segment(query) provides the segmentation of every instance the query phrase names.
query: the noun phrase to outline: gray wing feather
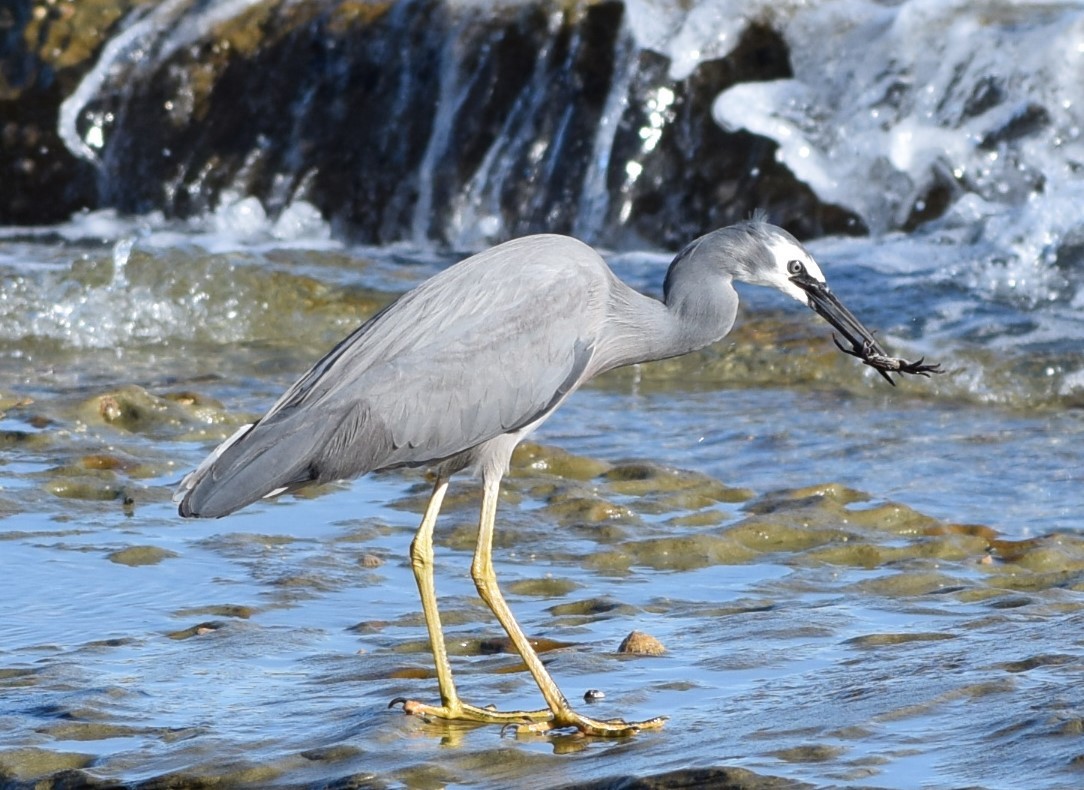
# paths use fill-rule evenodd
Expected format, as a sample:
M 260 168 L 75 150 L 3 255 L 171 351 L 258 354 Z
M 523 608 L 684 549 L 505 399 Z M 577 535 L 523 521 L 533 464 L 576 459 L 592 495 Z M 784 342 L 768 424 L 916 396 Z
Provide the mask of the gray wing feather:
M 551 410 L 590 374 L 594 334 L 612 276 L 595 251 L 571 239 L 546 235 L 510 242 L 459 263 L 408 293 L 353 332 L 286 391 L 264 417 L 183 481 L 178 493 L 182 515 L 224 515 L 273 492 L 294 489 L 312 482 L 353 477 L 380 468 L 425 464 L 451 458 L 497 436 L 523 428 Z

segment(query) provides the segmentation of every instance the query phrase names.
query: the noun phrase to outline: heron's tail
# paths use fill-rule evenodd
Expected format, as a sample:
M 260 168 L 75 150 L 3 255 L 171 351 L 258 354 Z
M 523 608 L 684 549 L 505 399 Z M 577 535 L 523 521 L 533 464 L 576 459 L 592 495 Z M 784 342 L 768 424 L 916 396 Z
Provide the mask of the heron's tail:
M 216 448 L 196 469 L 185 476 L 174 492 L 173 498 L 182 517 L 196 517 L 215 518 L 227 515 L 260 499 L 274 496 L 312 481 L 312 475 L 304 465 L 291 462 L 291 458 L 305 458 L 305 452 L 289 453 L 291 437 L 276 436 L 273 443 L 261 435 L 256 423 L 243 426 Z

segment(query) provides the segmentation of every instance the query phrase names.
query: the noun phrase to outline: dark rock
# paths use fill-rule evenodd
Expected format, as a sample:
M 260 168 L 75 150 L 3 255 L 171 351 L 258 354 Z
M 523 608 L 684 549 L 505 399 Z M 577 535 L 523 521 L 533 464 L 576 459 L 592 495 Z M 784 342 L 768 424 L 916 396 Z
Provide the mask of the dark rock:
M 677 770 L 645 777 L 616 777 L 562 786 L 561 790 L 677 790 L 681 788 L 703 788 L 709 790 L 796 790 L 814 787 L 806 783 L 770 776 L 764 776 L 742 768 L 717 767 L 713 768 L 690 768 Z
M 313 203 L 343 236 L 373 244 L 420 237 L 455 247 L 479 247 L 508 237 L 543 231 L 572 233 L 590 241 L 675 248 L 707 230 L 747 217 L 757 207 L 800 236 L 864 230 L 855 216 L 821 202 L 775 159 L 775 143 L 744 132 L 725 132 L 711 117 L 714 97 L 737 82 L 785 77 L 790 74 L 786 44 L 771 28 L 753 24 L 730 56 L 701 64 L 687 79 L 674 81 L 666 57 L 636 48 L 624 26 L 625 6 L 615 1 L 584 4 L 516 3 L 495 7 L 420 0 L 360 4 L 338 0 L 266 0 L 210 27 L 195 41 L 171 41 L 182 20 L 162 5 L 145 17 L 160 27 L 115 60 L 93 97 L 78 113 L 75 129 L 85 137 L 93 130 L 100 170 L 66 151 L 56 131 L 59 106 L 87 74 L 130 3 L 125 0 L 90 0 L 78 10 L 23 2 L 7 13 L 0 98 L 1 170 L 15 186 L 0 195 L 0 222 L 50 223 L 80 208 L 113 207 L 132 214 L 157 210 L 183 218 L 213 210 L 223 199 L 257 196 L 273 217 L 299 197 Z M 49 42 L 62 32 L 68 36 L 64 57 L 51 62 Z M 37 52 L 24 43 L 35 30 L 43 42 Z M 194 16 L 206 10 L 198 3 L 174 13 Z

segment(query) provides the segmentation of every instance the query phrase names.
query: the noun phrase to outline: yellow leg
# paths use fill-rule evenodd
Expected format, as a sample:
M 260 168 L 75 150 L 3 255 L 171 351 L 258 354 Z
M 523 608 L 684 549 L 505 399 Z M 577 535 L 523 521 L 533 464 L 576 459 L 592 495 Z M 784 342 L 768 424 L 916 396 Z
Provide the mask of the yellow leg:
M 436 670 L 442 705 L 453 708 L 458 705 L 458 697 L 453 680 L 436 599 L 434 576 L 434 553 L 432 539 L 436 519 L 448 487 L 448 479 L 438 477 L 421 523 L 410 548 L 411 564 L 418 588 Z
M 519 731 L 543 731 L 555 728 L 573 727 L 588 735 L 623 736 L 634 734 L 640 730 L 662 727 L 666 717 L 659 717 L 645 721 L 629 723 L 619 719 L 601 721 L 589 718 L 575 712 L 546 669 L 518 624 L 499 589 L 492 561 L 492 543 L 500 481 L 500 475 L 486 475 L 483 482 L 483 497 L 477 546 L 471 570 L 472 577 L 483 600 L 490 608 L 504 629 L 535 680 L 552 715 L 529 724 L 518 725 Z
M 522 732 L 542 732 L 557 728 L 575 728 L 588 735 L 609 736 L 628 736 L 644 729 L 660 728 L 664 723 L 665 717 L 630 723 L 619 719 L 595 720 L 576 713 L 549 674 L 516 621 L 499 589 L 492 561 L 492 543 L 500 481 L 500 476 L 487 475 L 484 480 L 482 505 L 477 546 L 471 569 L 471 574 L 480 595 L 502 625 L 537 684 L 548 707 L 538 711 L 500 711 L 468 705 L 459 699 L 452 676 L 438 610 L 433 575 L 434 555 L 432 543 L 433 530 L 448 484 L 447 478 L 438 477 L 421 523 L 410 550 L 412 568 L 418 586 L 437 673 L 441 702 L 440 707 L 402 698 L 395 698 L 388 706 L 402 704 L 404 712 L 429 719 L 510 725 Z
M 434 579 L 434 554 L 432 538 L 437 517 L 448 487 L 448 479 L 438 476 L 422 520 L 410 549 L 411 564 L 418 588 L 436 670 L 441 702 L 441 706 L 433 706 L 400 697 L 392 700 L 388 707 L 401 704 L 406 713 L 423 717 L 487 723 L 517 724 L 549 716 L 549 711 L 507 712 L 479 708 L 464 703 L 459 699 L 452 675 L 437 604 Z

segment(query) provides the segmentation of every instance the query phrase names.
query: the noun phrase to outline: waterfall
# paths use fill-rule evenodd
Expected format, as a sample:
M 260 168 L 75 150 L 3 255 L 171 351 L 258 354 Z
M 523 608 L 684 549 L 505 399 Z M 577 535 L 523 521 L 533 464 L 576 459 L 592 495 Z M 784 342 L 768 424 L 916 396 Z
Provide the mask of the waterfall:
M 44 51 L 25 54 L 44 73 L 64 76 L 8 85 L 27 121 L 9 121 L 0 163 L 13 182 L 0 204 L 0 222 L 102 207 L 183 218 L 204 215 L 225 201 L 255 198 L 273 218 L 299 200 L 312 204 L 343 238 L 379 243 L 406 240 L 467 249 L 534 231 L 568 232 L 601 244 L 670 247 L 759 208 L 801 236 L 911 229 L 941 220 L 968 223 L 1006 211 L 1029 212 L 1036 237 L 1054 239 L 1026 254 L 1056 260 L 1057 238 L 1076 236 L 1081 128 L 1076 82 L 1084 37 L 1084 14 L 1076 4 L 1007 2 L 985 11 L 966 2 L 841 0 L 800 3 L 650 0 L 568 3 L 555 0 L 405 0 L 372 4 L 330 0 L 166 0 L 119 17 L 92 56 L 59 70 Z M 1006 257 L 1018 255 L 1024 242 L 997 231 L 1006 224 L 986 220 L 980 232 Z M 62 39 L 47 27 L 64 21 L 24 16 L 20 24 L 44 26 L 13 41 Z M 55 129 L 40 128 L 50 111 Z

